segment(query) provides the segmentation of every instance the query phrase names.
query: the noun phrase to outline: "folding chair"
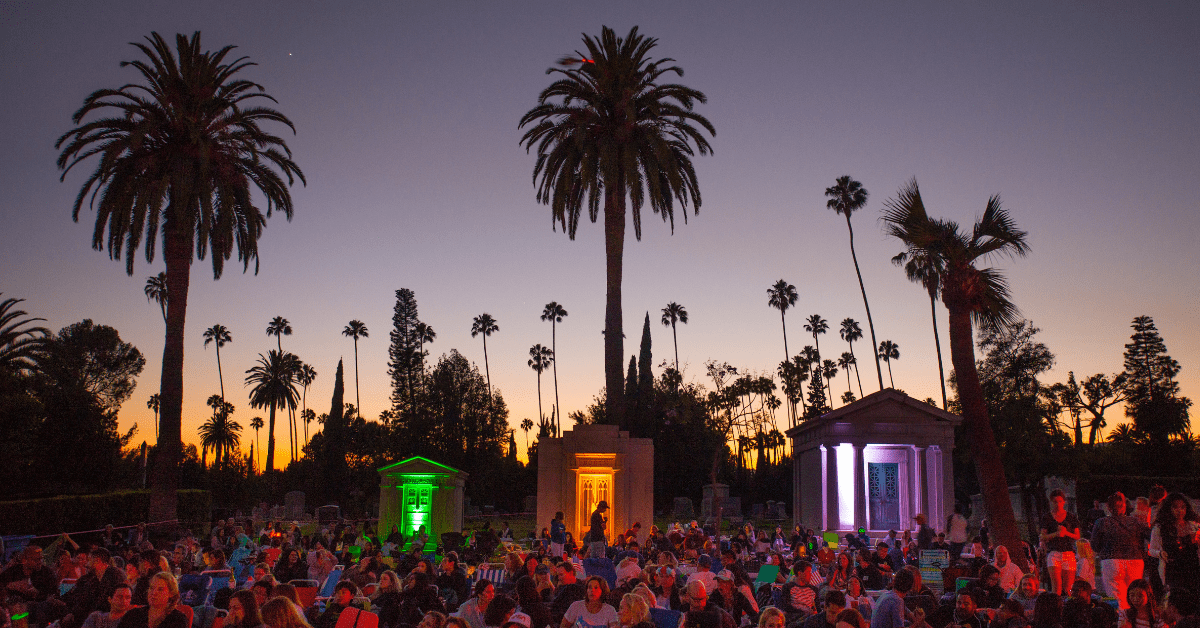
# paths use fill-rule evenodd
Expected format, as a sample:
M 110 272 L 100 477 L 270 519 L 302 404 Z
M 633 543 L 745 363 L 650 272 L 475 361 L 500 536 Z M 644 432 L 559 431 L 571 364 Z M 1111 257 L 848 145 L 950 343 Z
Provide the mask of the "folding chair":
M 595 575 L 603 578 L 609 583 L 610 589 L 616 588 L 617 576 L 612 561 L 606 558 L 586 558 L 583 562 L 583 566 L 585 573 L 588 577 Z
M 752 588 L 756 592 L 762 584 L 774 583 L 778 575 L 780 569 L 779 565 L 762 565 L 758 572 Z
M 207 601 L 212 582 L 212 577 L 201 574 L 185 574 L 180 577 L 178 582 L 180 598 L 180 605 L 188 606 L 189 622 L 190 627 L 191 613 L 191 607 L 203 605 Z
M 683 614 L 679 611 L 654 607 L 649 609 L 651 618 L 654 623 L 656 628 L 678 628 Z
M 178 604 L 175 608 L 185 615 L 187 627 L 192 628 L 194 619 L 194 612 L 192 607 L 182 603 Z
M 337 621 L 336 628 L 379 628 L 379 616 L 373 613 L 351 607 L 342 611 L 339 616 Z

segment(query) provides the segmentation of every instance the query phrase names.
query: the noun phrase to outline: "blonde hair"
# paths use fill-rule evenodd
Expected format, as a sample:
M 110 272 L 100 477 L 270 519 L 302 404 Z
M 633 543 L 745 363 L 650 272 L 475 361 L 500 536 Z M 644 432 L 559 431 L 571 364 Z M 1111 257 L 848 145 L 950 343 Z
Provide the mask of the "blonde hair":
M 380 575 L 379 581 L 380 583 L 379 592 L 400 592 L 401 582 L 395 571 L 391 570 L 385 570 Z M 382 584 L 384 575 L 389 576 L 391 582 L 391 586 L 385 586 Z
M 646 599 L 636 593 L 627 593 L 623 597 L 620 603 L 621 607 L 629 609 L 633 614 L 633 619 L 630 625 L 635 625 L 642 622 L 647 622 L 651 621 L 649 613 L 649 606 Z
M 298 606 L 287 598 L 277 597 L 269 600 L 261 607 L 261 614 L 263 623 L 270 628 L 312 628 L 302 615 Z
M 637 585 L 632 592 L 635 595 L 641 596 L 651 608 L 656 606 L 657 600 L 656 596 L 646 583 L 643 582 Z
M 150 584 L 152 585 L 155 580 L 162 580 L 167 587 L 170 593 L 169 601 L 172 608 L 179 603 L 180 595 L 177 581 L 171 572 L 158 572 L 150 576 Z
M 786 625 L 786 616 L 783 611 L 773 606 L 768 606 L 763 608 L 757 625 L 760 628 L 764 628 L 769 620 L 774 617 L 779 617 Z

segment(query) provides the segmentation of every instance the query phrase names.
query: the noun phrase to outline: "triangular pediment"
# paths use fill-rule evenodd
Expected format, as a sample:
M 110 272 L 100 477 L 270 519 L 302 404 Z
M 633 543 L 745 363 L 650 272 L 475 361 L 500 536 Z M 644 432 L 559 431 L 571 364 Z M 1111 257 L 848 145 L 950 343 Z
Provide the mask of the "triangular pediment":
M 387 465 L 376 470 L 382 475 L 387 474 L 429 474 L 433 475 L 462 474 L 462 471 L 420 456 L 416 456 Z
M 859 400 L 813 419 L 808 420 L 787 431 L 789 437 L 833 423 L 859 425 L 865 428 L 870 425 L 885 424 L 897 425 L 902 424 L 927 425 L 936 424 L 956 426 L 962 421 L 961 417 L 943 410 L 893 389 L 886 389 L 869 395 Z

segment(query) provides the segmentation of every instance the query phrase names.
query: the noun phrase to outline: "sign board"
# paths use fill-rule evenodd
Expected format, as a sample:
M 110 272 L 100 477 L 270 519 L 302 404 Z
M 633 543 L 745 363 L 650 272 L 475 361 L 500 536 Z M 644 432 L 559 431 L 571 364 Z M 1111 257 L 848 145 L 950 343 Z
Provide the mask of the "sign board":
M 945 550 L 921 550 L 919 564 L 923 583 L 939 596 L 944 593 L 942 570 L 950 566 L 949 552 Z

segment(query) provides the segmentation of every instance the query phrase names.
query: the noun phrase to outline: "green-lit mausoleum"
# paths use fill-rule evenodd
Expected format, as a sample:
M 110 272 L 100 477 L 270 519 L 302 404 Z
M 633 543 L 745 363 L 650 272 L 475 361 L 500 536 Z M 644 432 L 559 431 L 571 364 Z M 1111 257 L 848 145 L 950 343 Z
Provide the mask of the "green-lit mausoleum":
M 468 474 L 464 472 L 419 456 L 415 456 L 380 468 L 379 535 L 386 536 L 395 524 L 409 541 L 423 524 L 429 536 L 428 553 L 439 542 L 441 533 L 462 530 L 464 517 L 464 487 Z

